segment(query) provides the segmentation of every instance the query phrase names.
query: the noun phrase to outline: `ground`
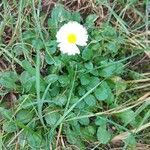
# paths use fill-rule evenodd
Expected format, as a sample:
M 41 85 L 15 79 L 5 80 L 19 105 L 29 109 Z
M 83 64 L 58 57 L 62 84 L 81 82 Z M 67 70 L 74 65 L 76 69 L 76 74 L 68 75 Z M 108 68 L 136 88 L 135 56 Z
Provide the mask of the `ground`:
M 137 150 L 150 150 L 150 51 L 149 24 L 150 4 L 148 0 L 119 0 L 117 1 L 111 0 L 27 0 L 2 0 L 0 3 L 0 149 L 5 150 L 9 150 L 13 149 L 17 150 L 32 149 L 51 150 L 55 149 L 62 150 L 100 150 L 98 149 L 106 150 L 130 149 Z M 62 54 L 58 45 L 56 37 L 57 32 L 62 26 L 71 21 L 75 21 L 83 25 L 86 29 L 88 33 L 88 42 L 86 46 L 80 48 L 80 54 L 70 56 L 66 54 Z

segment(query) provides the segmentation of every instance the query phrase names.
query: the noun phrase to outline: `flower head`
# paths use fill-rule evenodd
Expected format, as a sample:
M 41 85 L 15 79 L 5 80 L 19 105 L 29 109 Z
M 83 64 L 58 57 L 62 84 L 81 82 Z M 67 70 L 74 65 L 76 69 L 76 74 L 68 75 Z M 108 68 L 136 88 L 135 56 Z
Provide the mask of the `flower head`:
M 59 42 L 60 51 L 63 53 L 67 53 L 68 55 L 72 55 L 79 54 L 80 52 L 79 47 L 78 49 L 77 45 L 82 46 L 83 46 L 87 45 L 88 37 L 86 29 L 80 24 L 78 22 L 72 21 L 70 22 L 69 22 L 61 27 L 57 33 L 56 37 L 57 39 L 58 44 Z

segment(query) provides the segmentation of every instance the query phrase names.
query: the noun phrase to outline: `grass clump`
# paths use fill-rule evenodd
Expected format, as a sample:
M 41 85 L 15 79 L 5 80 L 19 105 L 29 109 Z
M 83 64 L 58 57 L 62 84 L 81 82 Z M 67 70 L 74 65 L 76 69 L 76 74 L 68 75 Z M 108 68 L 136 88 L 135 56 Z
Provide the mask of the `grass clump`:
M 131 1 L 128 5 L 125 1 L 111 2 L 103 2 L 99 1 L 86 3 L 88 14 L 82 11 L 82 8 L 72 8 L 72 3 L 64 3 L 64 6 L 59 2 L 48 3 L 39 1 L 7 1 L 3 0 L 0 5 L 1 28 L 0 29 L 0 66 L 1 64 L 0 81 L 1 86 L 0 117 L 1 122 L 0 143 L 1 149 L 97 149 L 101 149 L 117 147 L 117 142 L 123 141 L 119 145 L 126 149 L 130 148 L 135 149 L 137 147 L 150 144 L 148 139 L 150 139 L 149 130 L 150 123 L 149 122 L 150 113 L 149 108 L 150 100 L 149 85 L 149 61 L 148 54 L 149 44 L 145 44 L 146 37 L 142 34 L 144 29 L 149 23 L 144 15 L 144 6 L 148 4 L 145 2 Z M 87 29 L 89 37 L 88 45 L 80 48 L 81 53 L 78 55 L 70 56 L 60 53 L 56 39 L 56 33 L 60 27 L 71 20 L 76 21 L 84 25 Z M 139 22 L 129 19 L 133 13 Z M 98 13 L 99 11 L 103 12 L 103 16 Z M 77 5 L 75 6 L 82 6 L 82 2 Z M 135 8 L 138 4 L 139 9 Z

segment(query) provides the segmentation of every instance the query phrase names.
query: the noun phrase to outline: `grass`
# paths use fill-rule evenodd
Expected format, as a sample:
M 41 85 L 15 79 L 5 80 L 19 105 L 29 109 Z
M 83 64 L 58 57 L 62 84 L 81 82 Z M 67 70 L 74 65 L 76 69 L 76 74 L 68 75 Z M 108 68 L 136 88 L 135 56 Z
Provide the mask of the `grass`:
M 149 34 L 148 27 L 149 23 L 148 0 L 144 1 L 131 0 L 129 3 L 123 0 L 115 1 L 67 1 L 49 2 L 45 0 L 33 1 L 14 0 L 12 1 L 2 0 L 0 4 L 0 93 L 0 149 L 44 149 L 48 150 L 59 149 L 88 149 L 92 150 L 97 149 L 116 149 L 120 147 L 123 149 L 145 149 L 150 148 L 150 110 L 150 95 L 149 88 L 150 84 L 149 49 Z M 73 19 L 81 23 L 88 29 L 89 38 L 88 45 L 81 49 L 81 54 L 74 56 L 69 56 L 61 54 L 57 45 L 55 35 L 59 28 L 65 23 Z

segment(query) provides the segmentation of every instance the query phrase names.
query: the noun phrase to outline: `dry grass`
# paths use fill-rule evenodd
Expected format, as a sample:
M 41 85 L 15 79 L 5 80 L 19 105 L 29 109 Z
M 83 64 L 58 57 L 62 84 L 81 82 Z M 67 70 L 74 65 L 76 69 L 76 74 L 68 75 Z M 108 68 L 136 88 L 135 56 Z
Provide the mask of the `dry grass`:
M 141 14 L 145 14 L 145 9 L 141 6 L 142 0 L 135 4 L 133 8 L 137 8 L 136 11 L 130 7 L 125 7 L 118 3 L 112 0 L 109 1 L 109 6 L 114 9 L 111 12 L 108 6 L 102 5 L 96 5 L 95 0 L 62 0 L 61 2 L 65 7 L 67 9 L 73 11 L 79 11 L 84 19 L 91 13 L 95 13 L 99 16 L 95 23 L 96 26 L 99 26 L 110 17 L 110 23 L 120 32 L 120 24 L 122 20 L 124 20 L 129 23 L 127 30 L 128 31 L 127 38 L 128 43 L 130 48 L 135 47 L 146 49 L 146 46 L 149 46 L 150 42 L 149 37 L 150 33 L 147 25 Z M 105 112 L 99 113 L 94 114 L 94 116 L 102 114 L 112 115 L 117 113 L 122 112 L 131 108 L 136 108 L 146 102 L 149 102 L 150 96 L 149 87 L 147 88 L 144 86 L 149 85 L 150 77 L 150 72 L 149 63 L 150 53 L 146 51 L 146 55 L 142 56 L 143 57 L 138 57 L 129 64 L 129 68 L 132 70 L 138 71 L 147 78 L 135 80 L 127 80 L 126 83 L 129 84 L 136 84 L 138 88 L 130 89 L 128 90 L 138 93 L 139 86 L 140 88 L 139 96 L 140 98 L 133 102 L 123 103 L 121 106 L 114 110 L 109 110 Z M 4 30 L 3 39 L 5 45 L 10 46 L 16 39 L 18 35 L 18 23 L 13 30 L 10 26 L 5 26 Z M 19 72 L 20 67 L 14 63 L 14 60 L 10 61 L 12 59 L 7 56 L 6 55 L 5 60 L 1 59 L 0 62 L 0 71 L 3 72 L 7 70 L 12 70 L 14 69 Z M 114 137 L 111 142 L 112 142 L 108 147 L 108 149 L 115 150 L 121 150 L 122 141 L 128 136 L 128 132 L 124 132 Z M 49 16 L 52 9 L 56 4 L 59 0 L 42 0 L 42 9 L 46 14 L 43 20 L 43 25 L 46 26 L 45 22 L 46 22 L 48 16 Z M 58 133 L 56 144 L 58 146 L 57 150 L 61 149 L 61 145 L 65 148 L 65 138 L 62 137 L 61 132 L 61 127 Z M 143 144 L 146 138 L 143 137 L 142 143 L 137 143 L 135 150 L 150 150 L 150 146 L 147 142 Z M 132 132 L 140 134 L 144 130 L 149 132 L 150 123 L 148 123 L 143 125 L 138 128 L 129 130 Z M 10 107 L 16 99 L 15 93 L 9 93 L 5 99 L 8 100 L 8 107 Z M 14 14 L 16 9 L 11 0 L 8 0 L 10 6 Z M 32 13 L 30 7 L 24 10 L 24 14 L 25 13 L 29 15 Z M 113 12 L 115 12 L 118 18 L 113 17 Z M 146 20 L 148 17 L 148 13 L 146 10 Z M 141 24 L 139 29 L 137 29 L 139 24 Z M 74 146 L 73 145 L 74 149 L 79 149 Z M 120 22 L 120 18 L 122 19 Z M 16 136 L 15 138 L 17 138 L 17 134 Z M 125 91 L 128 92 L 130 91 Z

